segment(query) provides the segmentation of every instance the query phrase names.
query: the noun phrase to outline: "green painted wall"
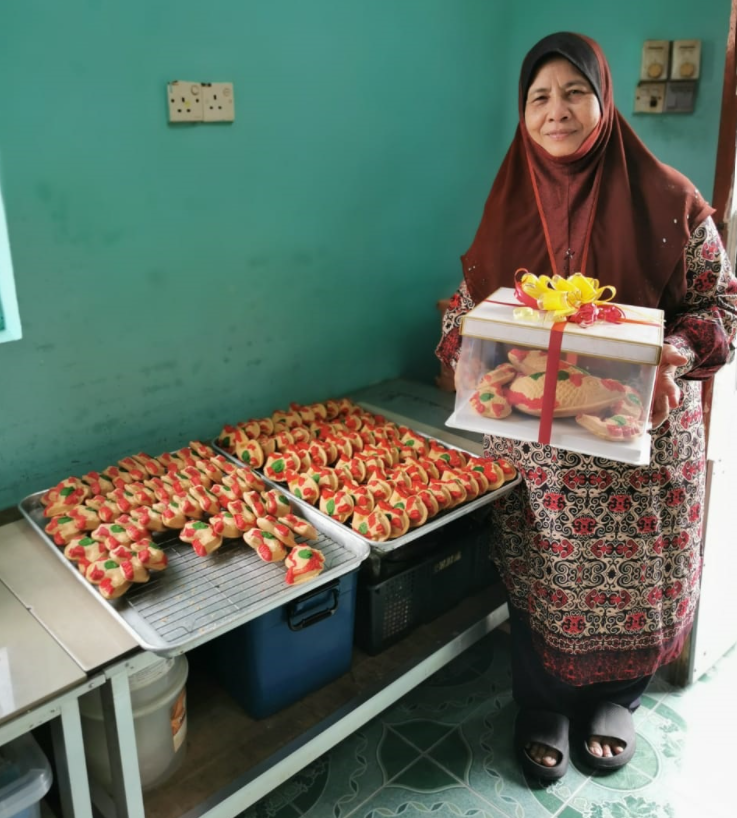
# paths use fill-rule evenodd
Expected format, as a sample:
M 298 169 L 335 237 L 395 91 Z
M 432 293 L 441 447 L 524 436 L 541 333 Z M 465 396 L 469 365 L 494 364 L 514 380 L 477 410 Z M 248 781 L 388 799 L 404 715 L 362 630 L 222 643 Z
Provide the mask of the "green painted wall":
M 437 369 L 432 353 L 440 324 L 433 304 L 458 284 L 460 256 L 472 239 L 488 189 L 514 125 L 516 75 L 523 51 L 541 34 L 568 26 L 599 37 L 611 58 L 624 111 L 633 98 L 641 41 L 649 37 L 702 37 L 705 42 L 704 77 L 696 116 L 638 124 L 649 146 L 710 191 L 729 0 L 709 0 L 694 7 L 683 1 L 620 4 L 529 1 L 521 12 L 504 0 L 180 0 L 65 0 L 4 0 L 0 9 L 0 72 L 5 88 L 0 124 L 4 190 L 24 339 L 0 346 L 0 509 L 72 472 L 102 466 L 133 450 L 157 451 L 216 433 L 224 421 L 264 413 L 291 400 L 312 401 L 400 374 L 428 380 Z M 166 124 L 165 82 L 173 78 L 235 82 L 237 118 L 235 125 L 174 128 Z M 657 23 L 667 9 L 672 22 Z

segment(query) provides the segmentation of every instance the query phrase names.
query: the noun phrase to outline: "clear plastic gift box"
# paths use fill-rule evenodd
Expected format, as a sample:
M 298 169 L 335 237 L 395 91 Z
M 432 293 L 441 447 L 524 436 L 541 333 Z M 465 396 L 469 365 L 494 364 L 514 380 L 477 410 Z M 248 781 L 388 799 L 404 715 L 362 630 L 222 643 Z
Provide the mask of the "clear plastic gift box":
M 650 413 L 657 370 L 663 347 L 663 312 L 656 309 L 636 308 L 618 304 L 619 323 L 599 319 L 588 325 L 554 319 L 549 312 L 521 307 L 512 288 L 501 288 L 463 317 L 461 329 L 462 345 L 456 372 L 456 408 L 447 422 L 448 426 L 516 440 L 547 443 L 558 448 L 637 465 L 648 464 L 650 457 Z M 554 375 L 555 391 L 545 383 Z

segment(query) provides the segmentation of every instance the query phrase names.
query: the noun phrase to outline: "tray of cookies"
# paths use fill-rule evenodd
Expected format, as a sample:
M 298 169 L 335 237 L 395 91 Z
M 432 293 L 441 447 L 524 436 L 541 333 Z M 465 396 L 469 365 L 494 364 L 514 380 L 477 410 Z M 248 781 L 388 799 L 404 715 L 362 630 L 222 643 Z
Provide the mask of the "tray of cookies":
M 250 469 L 237 466 L 205 444 L 193 441 L 188 447 L 155 457 L 142 453 L 125 458 L 105 470 L 63 480 L 53 488 L 26 497 L 18 507 L 52 552 L 144 648 L 164 656 L 175 656 L 301 596 L 308 585 L 311 590 L 358 568 L 370 548 L 336 522 L 317 530 L 301 513 L 300 506 Z
M 389 552 L 491 502 L 514 488 L 521 479 L 512 465 L 503 459 L 480 458 L 464 450 L 395 423 L 345 398 L 305 406 L 294 403 L 286 410 L 276 410 L 271 416 L 226 425 L 212 446 L 234 462 L 257 472 L 269 485 L 284 492 L 309 522 L 322 531 L 325 524 L 337 524 L 380 552 Z

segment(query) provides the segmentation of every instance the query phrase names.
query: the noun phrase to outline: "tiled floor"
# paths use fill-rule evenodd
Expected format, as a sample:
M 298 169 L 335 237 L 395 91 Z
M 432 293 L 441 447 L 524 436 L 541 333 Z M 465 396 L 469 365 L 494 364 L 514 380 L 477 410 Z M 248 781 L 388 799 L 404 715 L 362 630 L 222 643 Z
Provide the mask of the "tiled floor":
M 413 692 L 243 814 L 242 818 L 451 818 L 549 818 L 726 818 L 735 814 L 734 760 L 737 756 L 737 649 L 732 649 L 711 672 L 686 691 L 676 691 L 656 678 L 636 715 L 639 750 L 627 768 L 607 776 L 594 776 L 574 758 L 565 779 L 547 787 L 524 778 L 511 753 L 511 737 L 516 705 L 511 701 L 508 635 L 495 631 Z

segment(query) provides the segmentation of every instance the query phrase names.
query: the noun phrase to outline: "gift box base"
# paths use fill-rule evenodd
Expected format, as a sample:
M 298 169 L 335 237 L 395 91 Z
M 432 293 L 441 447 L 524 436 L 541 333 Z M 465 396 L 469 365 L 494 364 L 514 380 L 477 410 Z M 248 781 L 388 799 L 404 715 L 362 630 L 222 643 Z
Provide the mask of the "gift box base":
M 225 634 L 206 646 L 208 663 L 220 683 L 251 717 L 259 719 L 272 715 L 348 672 L 351 665 L 358 569 L 332 582 L 307 592 L 297 599 L 271 611 Z
M 562 449 L 635 465 L 647 465 L 650 461 L 651 436 L 647 431 L 638 438 L 628 441 L 610 441 L 600 438 L 584 429 L 572 418 L 554 418 L 552 425 L 550 445 Z M 538 440 L 540 421 L 538 417 L 515 414 L 503 419 L 487 418 L 477 413 L 467 401 L 451 415 L 446 422 L 446 426 L 510 439 L 534 442 Z

